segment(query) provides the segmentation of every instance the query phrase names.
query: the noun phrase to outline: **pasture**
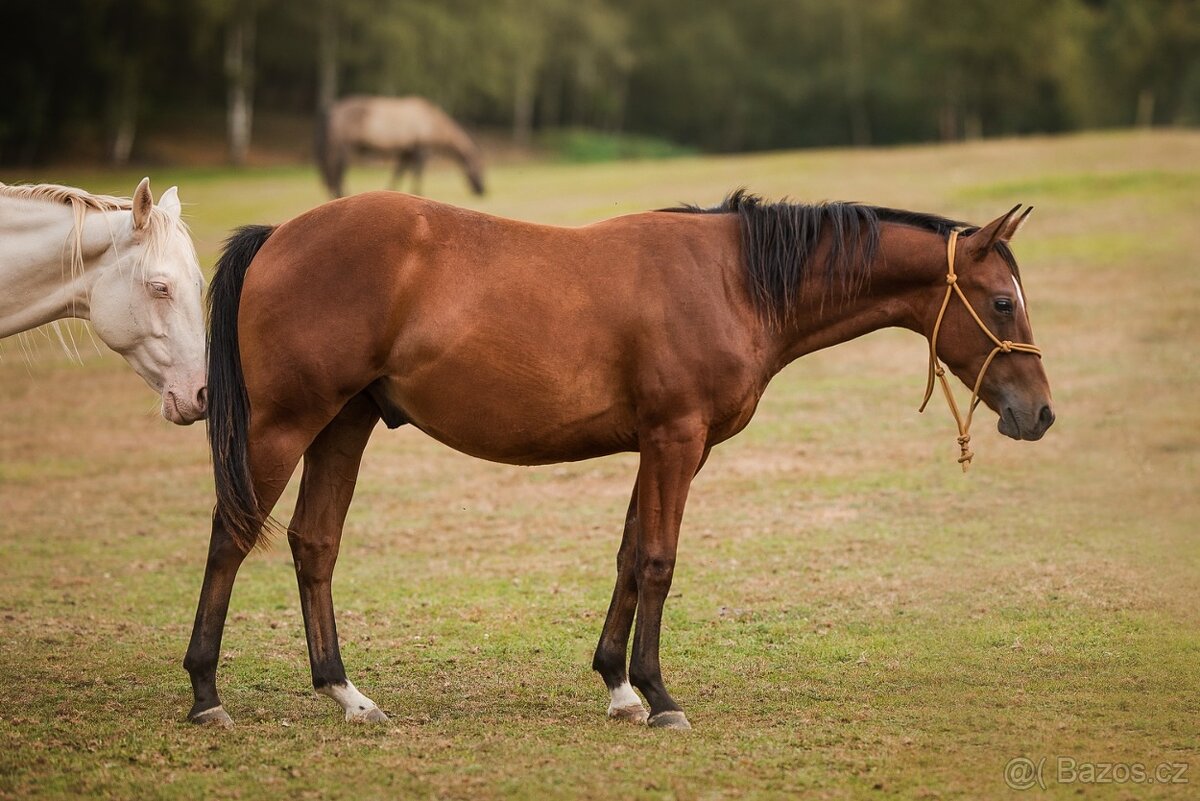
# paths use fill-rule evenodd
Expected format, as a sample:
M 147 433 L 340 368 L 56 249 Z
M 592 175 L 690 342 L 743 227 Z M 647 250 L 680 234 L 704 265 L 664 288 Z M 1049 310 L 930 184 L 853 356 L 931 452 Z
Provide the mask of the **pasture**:
M 365 458 L 334 585 L 347 671 L 392 718 L 382 726 L 345 725 L 338 706 L 312 692 L 293 569 L 285 543 L 250 558 L 239 575 L 224 643 L 219 686 L 237 728 L 222 732 L 185 724 L 191 693 L 182 665 L 206 555 L 212 482 L 202 425 L 180 430 L 158 419 L 155 397 L 115 354 L 97 354 L 77 327 L 82 365 L 40 335 L 0 344 L 0 798 L 788 798 L 988 798 L 1020 795 L 1004 782 L 1012 758 L 1046 759 L 1042 797 L 1193 798 L 1200 783 L 1200 408 L 1193 397 L 1200 380 L 1200 134 L 1123 133 L 873 150 L 812 151 L 600 165 L 512 164 L 492 169 L 487 198 L 472 198 L 458 171 L 442 166 L 426 176 L 429 196 L 512 217 L 571 225 L 683 201 L 710 204 L 741 184 L 769 197 L 861 200 L 986 222 L 1021 201 L 1037 208 L 1015 244 L 1059 419 L 1042 443 L 1015 443 L 996 434 L 994 413 L 979 411 L 972 472 L 960 474 L 952 421 L 938 398 L 919 416 L 927 343 L 909 332 L 882 332 L 799 360 L 774 381 L 748 430 L 715 450 L 690 496 L 664 628 L 665 677 L 696 727 L 691 733 L 634 728 L 606 721 L 607 691 L 589 664 L 608 602 L 636 455 L 534 469 L 497 466 L 457 454 L 409 428 L 377 431 Z M 155 195 L 176 182 L 206 270 L 230 227 L 283 220 L 325 199 L 312 168 L 151 172 Z M 1185 784 L 1058 782 L 1057 758 L 1083 763 L 1186 763 Z M 54 180 L 124 195 L 142 173 L 5 174 L 3 181 Z M 383 186 L 384 172 L 361 169 L 350 174 L 350 192 Z M 276 512 L 286 520 L 295 487 Z

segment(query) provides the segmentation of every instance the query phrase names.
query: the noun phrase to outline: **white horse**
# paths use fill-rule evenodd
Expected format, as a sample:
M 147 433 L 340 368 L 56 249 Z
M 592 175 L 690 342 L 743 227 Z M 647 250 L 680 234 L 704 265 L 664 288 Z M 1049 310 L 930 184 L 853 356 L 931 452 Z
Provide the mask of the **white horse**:
M 0 339 L 67 317 L 89 319 L 98 338 L 121 355 L 162 398 L 162 415 L 175 424 L 186 425 L 203 418 L 206 411 L 206 346 L 202 301 L 203 281 L 192 240 L 182 219 L 176 187 L 166 190 L 155 206 L 148 179 L 141 180 L 132 199 L 93 195 L 79 189 L 55 185 L 0 185 Z

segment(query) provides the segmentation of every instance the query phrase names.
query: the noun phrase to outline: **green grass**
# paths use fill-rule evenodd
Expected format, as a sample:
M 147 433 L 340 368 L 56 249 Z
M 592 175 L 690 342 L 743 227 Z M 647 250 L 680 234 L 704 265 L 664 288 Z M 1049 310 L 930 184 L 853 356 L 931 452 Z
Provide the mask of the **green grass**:
M 470 198 L 459 174 L 439 169 L 427 181 L 430 195 L 509 216 L 570 224 L 681 201 L 712 203 L 733 186 L 804 199 L 853 198 L 985 221 L 1023 200 L 1039 207 L 1015 244 L 1060 418 L 1040 444 L 1005 441 L 981 411 L 971 474 L 959 474 L 952 425 L 941 407 L 915 415 L 924 379 L 924 342 L 907 333 L 885 332 L 800 360 L 773 382 L 751 427 L 715 452 L 691 494 L 664 632 L 664 675 L 696 727 L 690 734 L 628 728 L 605 721 L 606 691 L 588 666 L 608 600 L 624 505 L 637 467 L 635 455 L 526 470 L 470 460 L 408 430 L 378 433 L 368 450 L 334 585 L 343 650 L 352 679 L 392 716 L 384 727 L 348 727 L 334 704 L 312 693 L 292 569 L 285 546 L 253 557 L 238 577 L 219 681 L 237 729 L 220 733 L 184 724 L 191 693 L 181 665 L 202 572 L 212 491 L 202 429 L 171 427 L 154 417 L 154 399 L 117 356 L 87 352 L 81 367 L 37 339 L 31 362 L 11 343 L 0 352 L 0 798 L 965 798 L 1041 797 L 1192 798 L 1200 778 L 1200 542 L 1198 386 L 1200 205 L 1194 174 L 1175 165 L 1200 163 L 1200 134 L 1105 135 L 882 150 L 805 152 L 588 165 L 520 164 L 493 169 L 488 198 Z M 301 167 L 240 171 L 153 170 L 156 190 L 178 182 L 207 269 L 226 230 L 241 223 L 280 221 L 322 200 L 315 174 Z M 1085 762 L 1189 763 L 1188 785 L 1055 783 L 1056 757 Z M 1047 758 L 1046 789 L 1019 794 L 1004 786 L 1004 764 L 1016 757 Z M 140 174 L 71 172 L 18 177 L 60 180 L 128 195 Z M 355 191 L 383 184 L 383 172 L 359 169 L 350 178 Z M 294 488 L 277 511 L 286 519 Z
M 1197 192 L 1200 188 L 1200 172 L 1179 170 L 1169 171 L 1155 169 L 1129 172 L 1071 173 L 1013 181 L 1005 181 L 971 187 L 960 193 L 961 197 L 971 199 L 1003 200 L 1015 196 L 1025 197 L 1028 202 L 1062 202 L 1076 203 L 1093 201 L 1098 198 L 1123 197 L 1142 199 L 1162 193 Z

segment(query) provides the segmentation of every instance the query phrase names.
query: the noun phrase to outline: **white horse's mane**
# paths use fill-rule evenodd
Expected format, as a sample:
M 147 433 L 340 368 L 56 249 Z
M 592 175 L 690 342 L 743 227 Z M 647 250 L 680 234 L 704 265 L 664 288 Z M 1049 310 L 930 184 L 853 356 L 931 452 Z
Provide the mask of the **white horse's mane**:
M 82 230 L 85 217 L 89 211 L 108 212 L 133 210 L 132 198 L 93 194 L 79 188 L 55 184 L 22 184 L 12 185 L 0 183 L 0 196 L 70 206 L 74 216 L 71 268 L 72 274 L 79 275 L 83 272 Z M 146 246 L 141 261 L 142 265 L 157 258 L 169 237 L 175 233 L 182 233 L 190 246 L 191 240 L 186 224 L 164 211 L 157 204 L 151 207 L 146 233 Z
M 92 194 L 82 189 L 56 184 L 22 184 L 12 185 L 0 183 L 0 195 L 22 199 L 39 200 L 52 203 L 75 205 L 79 204 L 86 208 L 101 211 L 132 210 L 132 198 Z
M 70 271 L 73 276 L 81 276 L 85 269 L 83 249 L 83 226 L 88 212 L 133 211 L 133 198 L 94 194 L 80 188 L 56 184 L 7 184 L 0 182 L 0 197 L 70 206 L 73 218 L 72 234 L 66 247 L 70 247 Z M 183 220 L 168 213 L 157 205 L 150 208 L 148 223 L 144 233 L 146 245 L 136 266 L 144 270 L 146 264 L 154 262 L 160 257 L 172 235 L 181 234 L 194 258 L 195 250 L 187 225 Z M 81 362 L 79 351 L 68 326 L 67 330 L 70 346 L 64 337 L 60 320 L 43 326 L 53 329 L 65 353 Z M 16 335 L 28 360 L 32 351 L 24 340 L 24 335 L 31 332 Z M 90 327 L 87 334 L 91 338 Z

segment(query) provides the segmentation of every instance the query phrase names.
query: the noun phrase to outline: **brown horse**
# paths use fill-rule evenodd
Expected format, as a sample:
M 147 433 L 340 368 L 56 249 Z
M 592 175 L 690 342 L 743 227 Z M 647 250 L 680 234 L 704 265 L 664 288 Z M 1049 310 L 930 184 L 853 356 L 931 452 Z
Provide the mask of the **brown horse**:
M 196 694 L 190 720 L 229 725 L 214 680 L 233 579 L 302 456 L 305 462 L 298 504 L 287 533 L 295 562 L 315 688 L 339 702 L 350 720 L 385 720 L 383 713 L 348 681 L 340 656 L 330 584 L 364 446 L 380 418 L 390 427 L 410 424 L 463 453 L 509 464 L 537 465 L 637 450 L 640 464 L 617 557 L 617 580 L 593 664 L 610 690 L 610 717 L 686 729 L 687 718 L 664 686 L 659 663 L 659 635 L 688 488 L 713 447 L 746 427 L 770 378 L 797 357 L 891 325 L 933 336 L 936 355 L 999 415 L 999 431 L 1013 438 L 1038 440 L 1054 420 L 1046 376 L 1032 344 L 1030 327 L 1009 240 L 1026 217 L 1015 210 L 978 229 L 939 217 L 855 204 L 768 204 L 738 192 L 714 209 L 684 208 L 630 215 L 575 229 L 512 221 L 394 193 L 371 193 L 325 204 L 277 227 L 244 227 L 229 240 L 210 290 L 209 431 L 218 493 L 207 566 L 186 664 Z M 636 610 L 637 626 L 627 672 L 627 645 Z M 648 714 L 630 683 L 650 702 Z M 965 303 L 948 303 L 958 288 Z
M 431 153 L 445 153 L 460 163 L 474 192 L 480 195 L 484 193 L 482 160 L 478 148 L 465 131 L 442 109 L 425 98 L 414 96 L 396 98 L 356 96 L 337 101 L 319 120 L 316 141 L 316 158 L 326 185 L 335 198 L 343 195 L 343 178 L 350 156 L 357 152 L 376 152 L 395 158 L 395 165 L 389 188 L 395 189 L 406 171 L 413 171 L 413 193 L 419 194 L 425 163 Z

